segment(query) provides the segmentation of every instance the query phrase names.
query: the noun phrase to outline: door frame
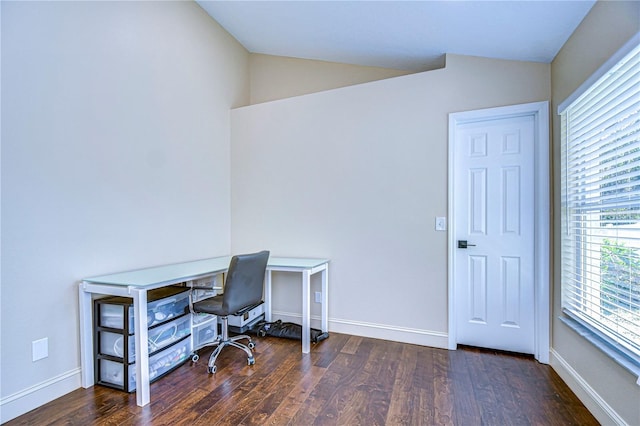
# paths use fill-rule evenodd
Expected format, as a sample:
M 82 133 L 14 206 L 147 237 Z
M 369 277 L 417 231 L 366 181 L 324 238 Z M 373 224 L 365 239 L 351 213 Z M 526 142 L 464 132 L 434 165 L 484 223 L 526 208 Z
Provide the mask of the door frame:
M 470 123 L 524 116 L 533 116 L 534 120 L 534 228 L 534 352 L 535 359 L 544 364 L 549 364 L 550 336 L 550 238 L 550 167 L 549 152 L 550 144 L 549 115 L 549 101 L 538 102 L 454 113 L 449 113 L 448 164 L 448 221 L 450 225 L 448 232 L 448 349 L 453 350 L 457 349 L 457 304 L 455 298 L 455 238 L 456 234 L 455 223 L 456 206 L 454 194 L 455 184 L 455 166 L 456 162 L 455 143 L 458 127 Z

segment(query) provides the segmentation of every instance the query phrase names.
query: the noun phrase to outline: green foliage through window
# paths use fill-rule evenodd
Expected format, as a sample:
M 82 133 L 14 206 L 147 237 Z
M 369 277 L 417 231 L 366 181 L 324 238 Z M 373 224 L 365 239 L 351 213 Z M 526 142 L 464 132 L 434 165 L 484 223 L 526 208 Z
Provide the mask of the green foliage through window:
M 601 250 L 601 261 L 602 285 L 601 289 L 602 293 L 601 297 L 602 301 L 603 315 L 612 310 L 621 307 L 631 311 L 640 312 L 640 256 L 637 249 L 626 247 L 623 243 L 619 243 L 605 238 Z

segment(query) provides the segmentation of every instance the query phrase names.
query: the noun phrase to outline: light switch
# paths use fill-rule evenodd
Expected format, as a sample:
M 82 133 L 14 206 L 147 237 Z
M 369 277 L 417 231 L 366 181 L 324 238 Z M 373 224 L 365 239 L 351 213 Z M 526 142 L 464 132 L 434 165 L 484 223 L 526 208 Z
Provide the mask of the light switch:
M 446 231 L 446 217 L 436 217 L 435 222 L 435 230 L 440 231 Z

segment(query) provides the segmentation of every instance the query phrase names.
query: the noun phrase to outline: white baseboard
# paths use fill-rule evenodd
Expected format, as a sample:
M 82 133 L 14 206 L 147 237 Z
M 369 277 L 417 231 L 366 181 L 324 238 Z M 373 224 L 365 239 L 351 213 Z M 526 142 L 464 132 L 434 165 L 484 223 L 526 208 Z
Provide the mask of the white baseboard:
M 381 339 L 425 346 L 447 349 L 448 345 L 448 333 L 418 329 L 355 321 L 329 318 L 329 331 L 357 336 Z M 274 311 L 272 315 L 272 320 L 280 319 L 284 321 L 301 324 L 301 315 L 297 313 Z M 321 328 L 320 317 L 316 316 L 312 316 L 310 325 L 314 328 Z
M 561 355 L 552 348 L 550 350 L 551 360 L 550 364 L 563 380 L 600 423 L 604 425 L 613 425 L 628 426 L 624 419 L 588 384 L 572 367 Z
M 81 369 L 77 368 L 13 394 L 0 399 L 0 423 L 6 422 L 43 405 L 68 393 L 81 387 Z

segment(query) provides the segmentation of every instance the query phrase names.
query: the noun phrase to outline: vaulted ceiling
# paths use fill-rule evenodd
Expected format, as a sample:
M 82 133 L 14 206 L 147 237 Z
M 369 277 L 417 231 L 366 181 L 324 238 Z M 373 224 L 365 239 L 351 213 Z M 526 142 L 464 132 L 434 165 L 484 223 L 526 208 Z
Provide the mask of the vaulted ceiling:
M 549 63 L 592 7 L 595 0 L 505 1 L 219 1 L 197 0 L 201 7 L 241 43 L 249 52 L 415 71 L 422 71 L 439 65 L 444 54 L 449 53 L 495 58 Z

